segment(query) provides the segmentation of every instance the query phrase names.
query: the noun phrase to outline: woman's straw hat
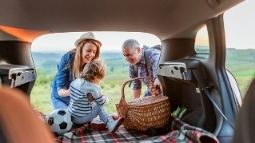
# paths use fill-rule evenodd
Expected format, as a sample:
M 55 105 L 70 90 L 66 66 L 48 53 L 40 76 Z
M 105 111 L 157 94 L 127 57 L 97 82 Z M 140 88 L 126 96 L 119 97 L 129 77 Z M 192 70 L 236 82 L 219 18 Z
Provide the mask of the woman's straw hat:
M 76 48 L 80 42 L 84 40 L 90 39 L 96 41 L 98 44 L 100 48 L 102 44 L 98 39 L 97 40 L 92 32 L 88 32 L 80 36 L 80 38 L 76 40 L 75 44 Z

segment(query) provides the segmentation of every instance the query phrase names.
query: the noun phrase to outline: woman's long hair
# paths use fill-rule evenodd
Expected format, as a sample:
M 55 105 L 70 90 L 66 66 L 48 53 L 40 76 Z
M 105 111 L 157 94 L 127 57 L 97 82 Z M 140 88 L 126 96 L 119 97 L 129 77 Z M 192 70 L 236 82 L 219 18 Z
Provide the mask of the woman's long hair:
M 97 50 L 95 56 L 93 60 L 97 59 L 99 58 L 100 50 L 100 44 L 94 40 L 88 39 L 87 40 L 81 41 L 78 45 L 74 50 L 75 52 L 75 56 L 72 67 L 72 75 L 73 79 L 78 78 L 79 78 L 81 71 L 82 73 L 83 67 L 86 65 L 81 65 L 82 61 L 82 49 L 86 43 L 90 43 L 94 44 L 97 48 Z

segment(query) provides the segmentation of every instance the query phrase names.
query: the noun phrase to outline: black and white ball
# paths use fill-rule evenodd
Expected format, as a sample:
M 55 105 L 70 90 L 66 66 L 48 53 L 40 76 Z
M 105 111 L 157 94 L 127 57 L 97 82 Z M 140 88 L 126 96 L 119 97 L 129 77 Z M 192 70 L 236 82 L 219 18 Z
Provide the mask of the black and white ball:
M 63 109 L 57 109 L 53 111 L 49 114 L 48 119 L 47 121 L 52 131 L 60 135 L 61 134 L 68 132 L 72 127 L 73 124 L 71 118 L 71 114 L 65 110 Z

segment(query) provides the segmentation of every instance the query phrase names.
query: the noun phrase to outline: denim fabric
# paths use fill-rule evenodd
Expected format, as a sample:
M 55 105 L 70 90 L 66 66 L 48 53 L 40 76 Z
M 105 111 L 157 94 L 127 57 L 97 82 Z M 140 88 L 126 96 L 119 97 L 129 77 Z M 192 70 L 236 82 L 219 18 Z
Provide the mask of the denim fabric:
M 108 121 L 109 122 L 112 122 L 113 120 L 114 119 L 110 116 L 109 116 L 107 112 L 105 111 L 104 106 L 99 105 L 95 103 L 93 104 L 92 105 L 92 109 L 90 113 L 89 113 L 85 116 L 81 117 L 77 117 L 73 116 L 73 122 L 77 124 L 82 124 L 90 122 L 96 117 L 99 115 L 100 120 L 104 122 L 106 125 Z
M 63 100 L 60 98 L 54 98 L 54 96 L 51 96 L 51 101 L 54 109 L 63 109 L 67 108 L 69 103 L 68 100 Z M 63 99 L 65 99 L 64 97 Z
M 143 48 L 142 51 L 142 56 L 141 61 L 134 66 L 133 65 L 129 65 L 129 74 L 130 78 L 143 77 L 147 78 L 143 80 L 142 81 L 147 85 L 145 86 L 149 87 L 149 81 L 147 77 L 149 76 L 148 70 L 152 70 L 152 76 L 151 74 L 153 80 L 157 78 L 157 73 L 158 63 L 160 56 L 161 51 L 159 50 L 154 49 L 150 49 L 151 51 L 149 57 L 146 57 L 145 54 L 145 48 Z M 142 85 L 140 84 L 142 84 L 140 80 L 137 80 L 132 82 L 133 88 L 134 90 L 139 89 L 141 89 Z M 147 88 L 147 91 L 145 92 L 145 96 L 149 96 L 150 94 L 150 93 Z M 147 70 L 148 66 L 147 64 L 151 64 L 151 68 L 153 69 L 148 69 Z M 146 63 L 146 62 L 150 62 L 151 63 Z
M 68 106 L 70 101 L 70 97 L 62 97 L 58 95 L 58 90 L 62 88 L 67 89 L 69 89 L 70 84 L 73 80 L 71 72 L 72 69 L 71 69 L 75 54 L 75 52 L 73 51 L 69 51 L 61 57 L 61 59 L 57 66 L 57 72 L 53 81 L 51 85 L 52 89 L 51 94 L 52 103 L 55 110 L 56 109 L 66 107 Z

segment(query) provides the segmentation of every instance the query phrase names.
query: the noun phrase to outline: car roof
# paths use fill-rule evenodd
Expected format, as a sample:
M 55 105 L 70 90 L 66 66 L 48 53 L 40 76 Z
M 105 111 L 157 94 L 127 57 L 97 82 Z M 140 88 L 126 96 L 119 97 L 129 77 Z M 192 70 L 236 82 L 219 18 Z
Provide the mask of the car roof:
M 174 37 L 179 33 L 193 26 L 198 25 L 206 20 L 219 15 L 229 8 L 243 0 L 163 0 L 125 0 L 127 1 L 119 0 L 77 0 L 73 1 L 67 0 L 45 0 L 41 1 L 27 0 L 25 1 L 9 0 L 7 1 L 1 1 L 0 10 L 0 25 L 34 30 L 45 31 L 45 33 L 65 32 L 88 31 L 119 31 L 142 32 L 150 33 L 156 35 L 162 40 Z

